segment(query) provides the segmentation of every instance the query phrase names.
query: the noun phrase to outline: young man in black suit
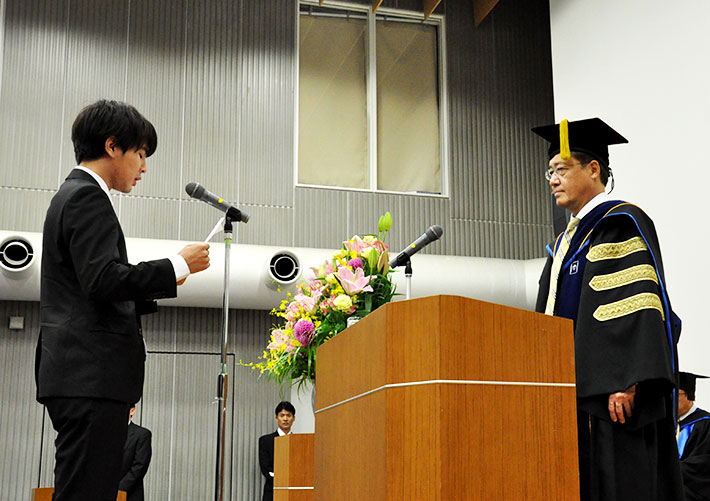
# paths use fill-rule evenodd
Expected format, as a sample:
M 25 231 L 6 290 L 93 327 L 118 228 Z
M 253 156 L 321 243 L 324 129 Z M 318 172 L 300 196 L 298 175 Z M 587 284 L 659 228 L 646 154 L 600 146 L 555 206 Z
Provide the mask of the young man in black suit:
M 147 472 L 150 462 L 152 454 L 151 441 L 151 434 L 150 430 L 132 422 L 132 418 L 137 407 L 133 406 L 130 410 L 129 415 L 129 422 L 126 441 L 124 448 L 123 461 L 121 471 L 121 479 L 119 485 L 119 490 L 127 492 L 127 501 L 144 501 L 145 496 L 144 491 L 143 479 Z
M 275 419 L 278 427 L 276 431 L 270 434 L 264 435 L 259 438 L 259 463 L 262 474 L 265 478 L 265 483 L 263 491 L 262 501 L 273 501 L 274 455 L 274 438 L 289 434 L 295 418 L 295 408 L 289 401 L 283 401 L 278 404 L 275 410 Z
M 173 257 L 133 265 L 128 263 L 124 236 L 109 195 L 111 188 L 128 194 L 146 171 L 146 158 L 154 153 L 158 141 L 154 126 L 133 107 L 125 103 L 103 100 L 83 108 L 72 126 L 72 138 L 77 164 L 52 199 L 44 224 L 41 275 L 41 324 L 35 363 L 37 398 L 45 406 L 57 433 L 54 501 L 114 501 L 117 493 L 130 406 L 141 398 L 144 376 L 145 348 L 139 315 L 156 311 L 155 299 L 176 297 L 176 288 L 190 274 L 209 267 L 208 244 L 189 244 Z

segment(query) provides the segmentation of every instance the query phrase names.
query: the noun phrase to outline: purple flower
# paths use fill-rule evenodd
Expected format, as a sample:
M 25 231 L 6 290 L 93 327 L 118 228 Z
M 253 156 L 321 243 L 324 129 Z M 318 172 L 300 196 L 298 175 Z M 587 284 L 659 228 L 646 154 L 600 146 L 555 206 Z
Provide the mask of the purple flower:
M 362 260 L 358 257 L 358 258 L 351 259 L 347 264 L 354 269 L 364 268 L 363 267 L 364 265 Z
M 299 342 L 303 346 L 307 346 L 312 340 L 315 328 L 314 324 L 310 320 L 301 319 L 295 324 L 294 329 L 294 336 Z

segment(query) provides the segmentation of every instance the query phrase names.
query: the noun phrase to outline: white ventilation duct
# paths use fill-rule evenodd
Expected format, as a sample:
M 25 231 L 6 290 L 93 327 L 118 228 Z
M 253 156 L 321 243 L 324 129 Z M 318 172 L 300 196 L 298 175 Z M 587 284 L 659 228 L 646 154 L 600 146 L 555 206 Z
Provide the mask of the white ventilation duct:
M 412 257 L 412 297 L 446 294 L 459 295 L 525 309 L 533 309 L 537 291 L 537 284 L 545 259 L 517 260 L 418 254 Z M 291 290 L 305 277 L 311 276 L 310 267 L 317 267 L 335 252 L 331 249 L 289 248 L 235 244 L 231 246 L 230 308 L 268 310 L 279 304 L 285 293 L 276 290 Z M 0 274 L 0 299 L 38 301 L 40 288 L 41 233 L 0 231 Z M 163 306 L 222 307 L 224 243 L 212 243 L 210 247 L 211 267 L 191 277 L 178 289 L 178 298 L 159 301 Z M 129 259 L 132 263 L 165 257 L 180 250 L 188 242 L 128 238 L 127 245 Z M 393 276 L 398 291 L 403 294 L 405 289 L 404 270 L 399 269 Z M 10 265 L 4 264 L 3 257 Z

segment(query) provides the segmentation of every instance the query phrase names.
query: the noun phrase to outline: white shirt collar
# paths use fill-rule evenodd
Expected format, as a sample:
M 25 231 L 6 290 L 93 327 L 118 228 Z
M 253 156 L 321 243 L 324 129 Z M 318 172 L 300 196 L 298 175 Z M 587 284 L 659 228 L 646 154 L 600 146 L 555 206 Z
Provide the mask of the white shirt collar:
M 280 429 L 282 428 L 277 428 L 277 430 L 279 434 L 279 436 L 284 436 L 287 434 Z M 292 433 L 290 430 L 288 434 L 290 434 Z
M 696 404 L 693 401 L 693 404 L 689 411 L 683 415 L 678 418 L 679 421 L 681 421 L 687 417 L 694 412 L 697 408 Z
M 595 208 L 604 202 L 608 201 L 611 197 L 605 192 L 601 192 L 589 201 L 574 217 L 581 219 L 585 217 L 588 214 Z
M 80 165 L 75 167 L 77 169 L 87 173 L 99 184 L 100 188 L 104 191 L 113 207 L 113 202 L 110 195 L 109 189 L 106 183 L 101 176 L 96 173 L 90 169 Z
M 106 183 L 101 176 L 100 176 L 92 170 L 80 165 L 75 167 L 75 168 L 83 171 L 90 175 L 93 179 L 97 181 L 97 182 L 101 188 L 106 194 L 110 196 L 108 187 Z

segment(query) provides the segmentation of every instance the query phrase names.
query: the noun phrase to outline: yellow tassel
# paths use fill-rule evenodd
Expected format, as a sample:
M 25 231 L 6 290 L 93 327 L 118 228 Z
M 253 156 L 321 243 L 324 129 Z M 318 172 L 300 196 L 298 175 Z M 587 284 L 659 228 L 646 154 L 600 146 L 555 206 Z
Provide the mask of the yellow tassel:
M 570 148 L 569 143 L 568 119 L 563 119 L 560 124 L 559 128 L 560 132 L 560 155 L 562 160 L 568 160 L 571 156 Z

